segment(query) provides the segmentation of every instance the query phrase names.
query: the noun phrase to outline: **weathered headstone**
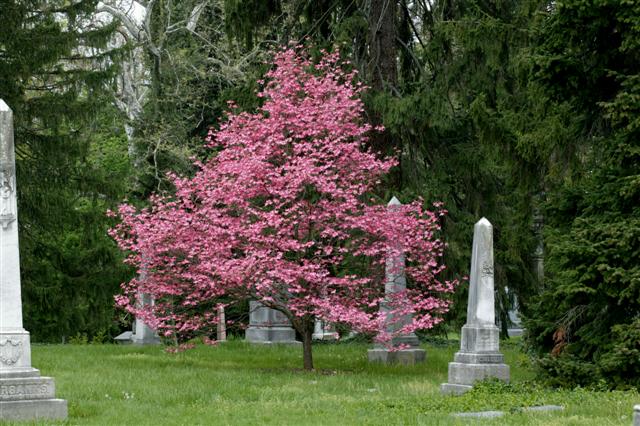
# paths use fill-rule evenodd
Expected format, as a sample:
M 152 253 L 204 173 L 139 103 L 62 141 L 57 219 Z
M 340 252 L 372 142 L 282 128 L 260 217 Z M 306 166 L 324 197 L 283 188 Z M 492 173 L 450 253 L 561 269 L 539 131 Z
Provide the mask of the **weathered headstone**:
M 15 158 L 13 132 L 13 113 L 4 101 L 0 99 L 0 420 L 63 419 L 67 418 L 67 401 L 55 398 L 54 378 L 40 376 L 40 372 L 31 366 L 30 339 L 29 333 L 23 328 L 21 302 L 21 291 L 15 166 Z
M 332 324 L 320 320 L 316 320 L 314 326 L 314 332 L 312 336 L 313 340 L 337 340 L 339 336 L 335 330 Z
M 285 344 L 302 344 L 295 340 L 295 330 L 291 327 L 291 323 L 287 317 L 282 313 L 276 310 L 267 307 L 256 301 L 250 301 L 250 324 L 245 333 L 245 339 L 249 342 L 253 343 L 270 344 L 276 343 Z
M 636 405 L 635 404 L 634 409 L 633 426 L 640 426 L 640 405 Z
M 419 341 L 417 337 L 414 333 L 407 333 L 393 338 L 391 345 L 397 347 L 402 345 L 403 349 L 391 349 L 380 345 L 368 351 L 368 358 L 370 362 L 397 363 L 410 365 L 422 362 L 426 359 L 426 352 L 419 348 Z M 387 257 L 385 267 L 385 295 L 390 296 L 406 290 L 405 259 L 401 249 L 399 254 L 395 254 Z M 411 315 L 406 316 L 399 322 L 392 318 L 388 308 L 383 302 L 380 309 L 386 312 L 389 320 L 387 326 L 387 332 L 394 333 L 412 321 Z M 390 201 L 387 206 L 390 211 L 398 210 L 401 204 L 397 198 L 393 197 Z
M 156 345 L 162 343 L 156 331 L 151 328 L 140 318 L 136 317 L 134 331 L 131 337 L 132 343 L 135 345 Z M 142 305 L 153 305 L 153 300 L 149 294 L 143 293 L 139 295 L 139 303 Z
M 509 322 L 507 330 L 509 337 L 522 336 L 524 332 L 523 326 L 519 314 L 519 305 L 518 300 L 515 294 L 512 295 L 513 303 L 511 307 L 508 311 L 508 320 Z M 506 288 L 507 293 L 510 291 Z
M 225 310 L 224 306 L 219 306 L 217 309 L 217 317 L 218 315 L 217 324 L 217 342 L 227 341 L 226 326 L 226 319 Z
M 114 340 L 121 344 L 148 345 L 157 345 L 161 343 L 161 340 L 156 331 L 152 329 L 140 318 L 136 317 L 134 322 L 132 331 L 127 331 L 115 337 Z M 141 294 L 139 298 L 139 303 L 144 304 L 154 303 L 148 294 Z
M 490 378 L 496 378 L 509 382 L 509 365 L 504 364 L 504 357 L 499 351 L 499 328 L 495 325 L 494 296 L 493 228 L 491 224 L 485 217 L 474 225 L 474 230 L 467 315 L 467 323 L 462 327 L 461 336 L 461 350 L 455 354 L 454 362 L 449 363 L 448 376 L 448 383 L 441 384 L 441 392 L 446 393 L 461 394 L 471 389 L 474 382 Z
M 146 345 L 157 345 L 161 343 L 161 340 L 156 331 L 151 328 L 140 318 L 136 316 L 133 326 L 133 330 L 125 332 L 114 338 L 119 343 L 123 344 Z M 137 303 L 142 306 L 151 305 L 154 303 L 153 299 L 149 294 L 143 293 L 139 293 Z M 139 278 L 142 281 L 147 279 L 146 267 L 146 262 L 143 261 Z
M 539 207 L 535 207 L 533 213 L 533 217 L 532 230 L 535 238 L 536 244 L 532 257 L 533 267 L 533 271 L 539 285 L 542 287 L 544 279 L 544 238 L 543 234 L 544 222 L 544 217 Z M 540 194 L 535 197 L 540 203 L 545 194 Z

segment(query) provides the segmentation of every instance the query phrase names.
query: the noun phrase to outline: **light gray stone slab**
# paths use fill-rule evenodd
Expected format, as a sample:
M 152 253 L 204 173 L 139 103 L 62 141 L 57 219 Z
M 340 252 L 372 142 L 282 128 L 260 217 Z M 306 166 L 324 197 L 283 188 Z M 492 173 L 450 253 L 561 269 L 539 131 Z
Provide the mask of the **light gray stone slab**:
M 526 407 L 522 409 L 522 411 L 539 412 L 558 411 L 562 411 L 564 410 L 564 406 L 554 405 L 544 405 L 542 406 L 538 406 Z
M 491 378 L 497 378 L 506 382 L 509 382 L 510 370 L 508 365 L 504 364 L 476 364 L 452 362 L 449 363 L 448 376 L 448 383 L 451 383 L 467 385 L 472 385 L 476 382 Z
M 473 364 L 500 364 L 504 363 L 504 355 L 500 353 L 471 353 L 457 352 L 454 356 L 454 362 L 460 363 Z
M 42 419 L 59 420 L 63 420 L 67 418 L 68 414 L 67 401 L 60 399 L 46 399 L 42 400 L 1 401 L 0 402 L 0 419 L 9 420 L 25 421 Z
M 498 352 L 499 348 L 499 329 L 494 325 L 467 325 L 462 326 L 461 335 L 461 352 L 477 353 L 492 352 Z
M 381 348 L 375 348 L 368 350 L 368 360 L 371 362 L 378 362 L 388 364 L 397 363 L 403 365 L 413 365 L 426 361 L 426 351 L 420 348 L 416 348 L 397 350 L 392 350 Z
M 302 344 L 296 340 L 295 330 L 291 326 L 291 322 L 283 313 L 267 307 L 256 301 L 250 301 L 250 324 L 245 333 L 245 339 L 249 342 L 263 344 Z
M 504 416 L 506 412 L 500 411 L 484 411 L 480 412 L 464 412 L 454 413 L 451 415 L 455 417 L 468 418 L 496 418 Z
M 640 426 L 640 405 L 635 405 L 634 407 L 633 426 Z
M 449 383 L 442 383 L 440 389 L 442 394 L 447 395 L 461 395 L 471 390 L 473 386 L 468 385 Z
M 55 387 L 54 380 L 49 377 L 21 377 L 19 378 L 5 378 L 0 380 L 0 401 L 34 400 L 39 399 L 53 399 L 55 396 Z
M 13 132 L 13 113 L 6 103 L 0 99 L 0 420 L 66 419 L 67 415 L 67 401 L 54 398 L 55 390 L 54 379 L 47 377 L 40 377 L 39 371 L 31 366 L 30 335 L 23 327 L 21 294 L 16 177 L 15 172 L 15 154 Z

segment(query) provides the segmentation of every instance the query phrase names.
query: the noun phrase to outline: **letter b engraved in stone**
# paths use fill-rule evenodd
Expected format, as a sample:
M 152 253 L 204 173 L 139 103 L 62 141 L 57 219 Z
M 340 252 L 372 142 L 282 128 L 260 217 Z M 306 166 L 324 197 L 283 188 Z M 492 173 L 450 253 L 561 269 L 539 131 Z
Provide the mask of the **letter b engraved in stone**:
M 22 354 L 22 341 L 16 341 L 9 339 L 5 339 L 7 340 L 0 341 L 0 362 L 8 366 L 14 365 L 20 358 Z

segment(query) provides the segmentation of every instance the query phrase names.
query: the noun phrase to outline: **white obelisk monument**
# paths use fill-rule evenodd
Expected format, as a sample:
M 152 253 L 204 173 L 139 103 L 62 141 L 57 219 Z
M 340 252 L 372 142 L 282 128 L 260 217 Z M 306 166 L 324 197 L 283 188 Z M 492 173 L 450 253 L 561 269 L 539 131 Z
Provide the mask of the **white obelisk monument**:
M 441 392 L 446 393 L 461 394 L 471 389 L 473 384 L 477 381 L 493 377 L 509 382 L 510 373 L 509 366 L 504 363 L 504 357 L 499 351 L 499 330 L 495 323 L 493 239 L 493 228 L 491 224 L 485 217 L 475 224 L 474 229 L 467 316 L 467 320 L 461 331 L 461 350 L 454 355 L 454 362 L 449 363 L 448 376 L 448 383 L 441 384 Z
M 31 366 L 30 339 L 29 333 L 23 328 L 22 315 L 17 208 L 15 160 L 13 129 L 13 113 L 4 101 L 0 99 L 0 420 L 24 420 L 41 418 L 62 419 L 67 418 L 67 401 L 54 398 L 55 392 L 54 379 L 47 377 L 41 377 L 39 371 Z
M 402 345 L 403 349 L 390 349 L 381 345 L 367 351 L 369 362 L 398 363 L 406 365 L 411 365 L 424 362 L 426 358 L 426 354 L 425 350 L 419 347 L 419 338 L 413 332 L 394 337 L 391 342 L 393 346 L 398 347 Z M 394 294 L 406 291 L 405 257 L 401 249 L 399 253 L 395 253 L 387 257 L 385 268 L 385 293 L 390 299 Z M 388 320 L 386 326 L 387 332 L 392 333 L 396 332 L 413 320 L 409 314 L 400 321 L 395 321 L 391 316 L 390 310 L 383 302 L 380 309 L 386 312 Z M 393 212 L 399 210 L 401 203 L 396 197 L 392 197 L 387 206 L 388 210 Z

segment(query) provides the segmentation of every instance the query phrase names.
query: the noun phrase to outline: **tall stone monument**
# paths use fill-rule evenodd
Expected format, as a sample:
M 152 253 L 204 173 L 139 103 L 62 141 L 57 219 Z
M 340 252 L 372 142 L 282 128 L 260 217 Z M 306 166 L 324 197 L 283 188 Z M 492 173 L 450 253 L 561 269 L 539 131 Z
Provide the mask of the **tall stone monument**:
M 30 339 L 29 333 L 23 328 L 21 302 L 21 293 L 18 228 L 14 142 L 13 135 L 13 113 L 4 101 L 0 99 L 0 420 L 25 420 L 42 418 L 49 419 L 67 419 L 67 401 L 55 398 L 55 387 L 53 378 L 40 376 L 40 372 L 31 366 Z
M 635 405 L 634 407 L 633 426 L 640 426 L 640 405 Z
M 295 340 L 295 331 L 292 327 L 288 318 L 280 312 L 267 307 L 256 301 L 250 301 L 250 324 L 245 333 L 245 339 L 249 342 L 253 343 L 270 344 L 278 343 L 283 344 L 302 344 Z
M 370 362 L 394 363 L 396 362 L 407 365 L 411 365 L 422 362 L 426 359 L 426 352 L 419 348 L 419 341 L 417 337 L 414 333 L 410 333 L 392 338 L 392 346 L 398 346 L 402 345 L 405 349 L 390 349 L 380 345 L 368 351 L 368 358 Z M 405 259 L 404 255 L 400 250 L 400 254 L 387 257 L 385 267 L 385 294 L 389 296 L 406 290 Z M 395 321 L 390 315 L 389 309 L 383 302 L 380 309 L 386 312 L 388 321 L 387 328 L 387 332 L 394 333 L 412 321 L 411 316 L 407 316 L 400 321 Z M 398 210 L 401 204 L 397 198 L 393 197 L 390 201 L 387 206 L 390 211 Z
M 504 357 L 499 351 L 499 328 L 495 325 L 494 294 L 493 230 L 491 223 L 484 217 L 474 225 L 474 230 L 467 315 L 467 323 L 462 327 L 461 336 L 461 350 L 454 355 L 454 362 L 449 363 L 448 376 L 448 382 L 441 385 L 441 393 L 456 394 L 461 394 L 471 389 L 474 382 L 493 377 L 509 382 L 509 366 L 504 363 Z

